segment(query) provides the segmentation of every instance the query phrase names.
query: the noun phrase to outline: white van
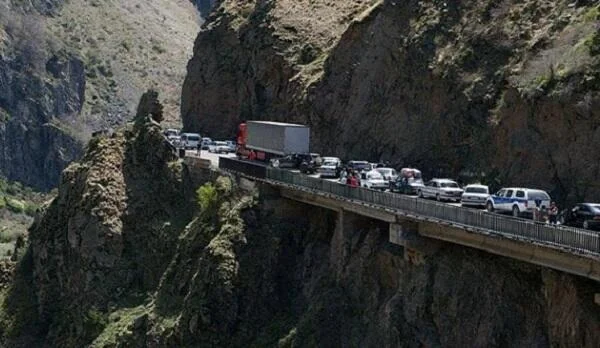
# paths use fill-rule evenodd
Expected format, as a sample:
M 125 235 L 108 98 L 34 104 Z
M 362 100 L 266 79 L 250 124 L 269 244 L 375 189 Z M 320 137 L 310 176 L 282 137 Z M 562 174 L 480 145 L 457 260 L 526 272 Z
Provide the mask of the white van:
M 201 138 L 199 134 L 195 133 L 183 133 L 180 138 L 181 146 L 186 149 L 196 149 L 201 140 Z

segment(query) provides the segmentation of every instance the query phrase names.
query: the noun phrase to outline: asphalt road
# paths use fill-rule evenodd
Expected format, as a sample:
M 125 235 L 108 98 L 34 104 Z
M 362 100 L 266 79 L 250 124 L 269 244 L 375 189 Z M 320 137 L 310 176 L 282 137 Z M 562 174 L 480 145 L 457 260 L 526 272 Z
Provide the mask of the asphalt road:
M 219 157 L 235 157 L 235 154 L 221 154 L 211 153 L 206 150 L 202 150 L 199 155 L 196 150 L 189 150 L 185 152 L 187 156 L 198 156 L 201 158 L 207 159 L 211 161 L 211 165 L 216 168 L 218 168 L 219 162 Z M 461 206 L 461 203 L 450 203 L 450 202 L 446 204 L 454 206 Z M 327 178 L 322 180 L 326 180 L 336 182 L 339 180 L 337 179 L 331 179 Z M 319 178 L 319 174 L 312 174 L 311 177 Z M 419 199 L 418 197 L 414 196 L 409 196 L 415 199 Z M 300 172 L 297 170 L 291 170 L 294 172 Z M 472 209 L 478 209 L 477 207 Z M 481 208 L 480 210 L 486 210 Z

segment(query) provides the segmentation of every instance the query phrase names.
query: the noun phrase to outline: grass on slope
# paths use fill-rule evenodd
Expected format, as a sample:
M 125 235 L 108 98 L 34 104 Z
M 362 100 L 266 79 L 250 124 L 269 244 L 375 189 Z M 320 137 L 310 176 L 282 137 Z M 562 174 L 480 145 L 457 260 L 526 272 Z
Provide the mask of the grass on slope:
M 19 236 L 26 236 L 27 230 L 33 221 L 36 211 L 43 202 L 49 198 L 49 196 L 35 192 L 30 188 L 26 187 L 17 182 L 10 182 L 0 177 L 0 259 L 10 257 L 14 248 L 14 244 Z
M 49 19 L 49 29 L 56 36 L 62 39 L 65 45 L 80 52 L 86 65 L 87 84 L 83 117 L 96 119 L 109 105 L 124 102 L 127 109 L 133 111 L 141 94 L 151 86 L 161 90 L 167 125 L 175 125 L 179 123 L 180 90 L 186 71 L 186 64 L 192 53 L 193 43 L 199 28 L 199 17 L 190 0 L 83 0 L 67 2 L 58 17 Z M 119 115 L 108 115 L 109 121 L 119 119 Z

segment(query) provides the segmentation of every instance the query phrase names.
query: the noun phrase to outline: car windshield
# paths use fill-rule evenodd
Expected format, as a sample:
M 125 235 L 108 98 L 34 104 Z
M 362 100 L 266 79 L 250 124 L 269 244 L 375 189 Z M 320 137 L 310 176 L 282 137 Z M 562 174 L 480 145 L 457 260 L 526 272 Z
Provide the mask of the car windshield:
M 323 166 L 336 166 L 336 162 L 332 161 L 327 161 L 323 163 Z
M 199 141 L 200 139 L 200 137 L 191 135 L 187 136 L 187 139 L 193 141 Z
M 467 187 L 465 191 L 465 192 L 469 193 L 473 193 L 488 194 L 488 190 L 486 188 L 482 187 Z
M 600 204 L 590 204 L 591 208 L 592 207 L 595 212 L 600 213 Z
M 368 180 L 369 179 L 378 180 L 383 179 L 382 175 L 378 172 L 372 172 L 367 175 Z
M 440 187 L 445 188 L 458 188 L 458 184 L 457 184 L 453 182 L 441 182 L 440 185 Z
M 530 192 L 529 190 L 529 200 L 550 200 L 550 198 L 548 194 L 546 192 L 542 191 L 535 191 L 531 190 Z
M 214 143 L 216 144 L 214 145 L 223 146 L 227 145 L 227 144 L 226 142 L 218 141 Z

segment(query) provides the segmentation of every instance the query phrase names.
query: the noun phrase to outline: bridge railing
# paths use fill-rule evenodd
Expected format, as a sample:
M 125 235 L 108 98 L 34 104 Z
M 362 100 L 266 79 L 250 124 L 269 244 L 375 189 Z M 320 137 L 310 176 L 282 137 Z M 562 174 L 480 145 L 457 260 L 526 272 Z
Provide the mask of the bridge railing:
M 387 192 L 376 191 L 364 188 L 355 188 L 335 182 L 310 177 L 302 174 L 270 167 L 260 167 L 265 169 L 265 178 L 272 180 L 338 196 L 344 198 L 379 206 L 383 208 L 398 210 L 423 217 L 436 219 L 451 223 L 484 230 L 507 237 L 514 237 L 540 243 L 553 245 L 587 253 L 600 254 L 600 234 L 591 231 L 562 226 L 553 226 L 535 222 L 528 220 L 493 214 L 482 211 L 453 206 L 434 201 L 430 201 Z M 239 172 L 250 174 L 243 169 Z

